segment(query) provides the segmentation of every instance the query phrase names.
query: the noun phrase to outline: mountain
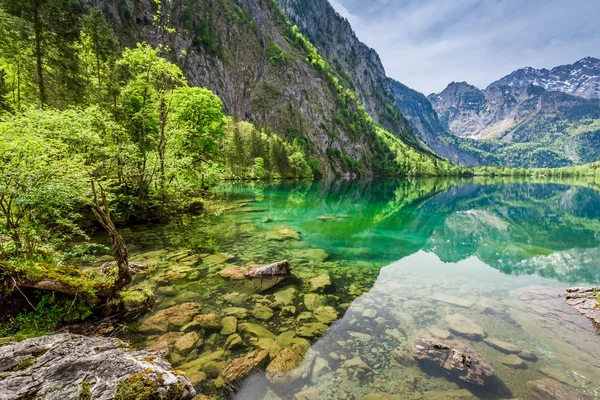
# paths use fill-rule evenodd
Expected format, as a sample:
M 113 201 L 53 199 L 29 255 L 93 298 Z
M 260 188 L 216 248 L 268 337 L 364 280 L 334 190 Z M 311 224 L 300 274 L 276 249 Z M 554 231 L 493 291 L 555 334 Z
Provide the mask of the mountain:
M 517 71 L 482 90 L 465 82 L 452 82 L 442 92 L 428 97 L 443 127 L 459 138 L 473 139 L 466 145 L 471 149 L 477 149 L 483 164 L 497 164 L 513 167 L 557 167 L 587 163 L 600 160 L 600 99 L 592 97 L 594 83 L 575 87 L 573 75 L 590 76 L 582 73 L 584 69 L 590 74 L 597 60 L 588 58 L 568 66 L 558 67 L 550 71 L 526 69 Z M 558 87 L 579 93 L 585 93 L 587 97 L 577 96 L 561 91 L 544 89 L 542 83 L 550 88 Z M 535 80 L 533 76 L 553 77 L 546 80 Z M 556 77 L 566 78 L 560 81 Z
M 223 0 L 216 2 L 205 0 L 180 0 L 161 2 L 160 19 L 156 20 L 158 8 L 154 0 L 125 1 L 107 0 L 86 0 L 86 7 L 98 6 L 107 15 L 121 44 L 128 47 L 142 41 L 156 46 L 163 43 L 169 49 L 168 58 L 180 66 L 191 85 L 207 87 L 221 98 L 226 112 L 234 118 L 253 122 L 307 147 L 309 152 L 318 162 L 324 175 L 367 176 L 390 173 L 390 164 L 398 165 L 398 148 L 407 166 L 414 160 L 423 164 L 430 158 L 435 166 L 450 165 L 420 144 L 413 129 L 394 105 L 393 96 L 377 53 L 358 40 L 347 21 L 338 15 L 326 0 L 308 0 L 278 3 L 267 0 Z M 368 115 L 397 138 L 385 136 L 370 123 Z M 386 140 L 398 141 L 397 145 L 384 144 Z
M 531 85 L 539 86 L 551 91 L 558 91 L 577 96 L 589 99 L 600 98 L 600 59 L 590 57 L 586 57 L 572 64 L 558 66 L 550 70 L 546 69 L 536 69 L 529 67 L 517 70 L 510 74 L 491 84 L 488 88 L 506 86 L 513 88 L 522 88 Z
M 363 43 L 358 39 L 349 22 L 338 13 L 331 5 L 328 0 L 304 0 L 300 1 L 276 0 L 288 19 L 294 24 L 298 26 L 304 35 L 316 46 L 320 53 L 333 67 L 346 86 L 355 91 L 366 110 L 376 121 L 411 145 L 420 148 L 416 133 L 408 124 L 400 111 L 395 105 L 394 95 L 383 65 L 377 52 Z
M 481 164 L 479 158 L 474 154 L 459 146 L 460 139 L 452 135 L 448 130 L 440 121 L 437 114 L 429 100 L 421 93 L 410 88 L 405 85 L 388 77 L 394 96 L 395 104 L 412 125 L 416 131 L 420 140 L 430 149 L 437 154 L 458 164 L 474 166 Z

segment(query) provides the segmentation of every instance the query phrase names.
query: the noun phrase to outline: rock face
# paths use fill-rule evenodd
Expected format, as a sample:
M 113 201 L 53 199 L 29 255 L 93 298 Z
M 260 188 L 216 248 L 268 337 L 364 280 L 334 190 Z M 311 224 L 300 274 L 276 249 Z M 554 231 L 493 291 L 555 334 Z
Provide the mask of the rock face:
M 593 288 L 589 287 L 576 287 L 574 288 L 567 289 L 566 300 L 567 304 L 568 304 L 586 317 L 592 320 L 596 325 L 600 325 L 600 303 L 598 299 L 600 295 L 600 287 Z
M 465 82 L 452 82 L 442 92 L 427 96 L 439 117 L 439 122 L 467 147 L 480 150 L 485 155 L 484 164 L 496 163 L 510 167 L 556 167 L 594 162 L 600 157 L 600 129 L 589 125 L 590 118 L 595 120 L 600 110 L 598 98 L 600 91 L 600 78 L 589 75 L 596 80 L 586 87 L 579 87 L 575 90 L 566 89 L 576 87 L 583 82 L 573 85 L 558 81 L 554 84 L 548 84 L 531 77 L 547 70 L 534 70 L 530 68 L 517 71 L 482 90 Z M 573 78 L 570 73 L 578 74 L 584 69 L 574 65 L 583 64 L 595 65 L 592 69 L 600 72 L 600 60 L 587 58 L 570 66 L 556 67 L 565 69 L 574 68 L 564 77 L 568 80 Z M 482 139 L 494 139 L 486 145 L 476 142 Z M 521 157 L 523 145 L 527 145 L 527 157 Z M 558 128 L 556 121 L 569 122 Z M 462 141 L 461 138 L 474 139 L 476 141 Z M 480 158 L 475 151 L 468 152 Z
M 133 385 L 137 382 L 152 386 L 157 399 L 169 399 L 173 398 L 190 399 L 196 395 L 194 388 L 187 379 L 172 372 L 170 364 L 154 354 L 147 351 L 130 351 L 127 344 L 117 339 L 111 338 L 88 337 L 68 334 L 61 334 L 30 339 L 17 343 L 11 343 L 0 347 L 0 399 L 5 400 L 29 398 L 42 398 L 46 400 L 61 400 L 87 398 L 82 396 L 87 389 L 92 399 L 106 400 L 113 399 L 121 381 L 125 380 Z
M 487 381 L 496 376 L 494 369 L 479 353 L 469 349 L 461 344 L 450 341 L 444 340 L 428 335 L 416 337 L 410 348 L 411 355 L 419 362 L 440 368 L 453 376 L 466 382 L 478 385 L 485 385 Z

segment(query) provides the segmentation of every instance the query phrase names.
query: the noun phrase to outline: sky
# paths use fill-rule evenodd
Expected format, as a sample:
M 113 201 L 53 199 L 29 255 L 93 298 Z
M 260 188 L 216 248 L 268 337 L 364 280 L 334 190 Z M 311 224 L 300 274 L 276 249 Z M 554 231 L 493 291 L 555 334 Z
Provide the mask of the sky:
M 517 69 L 525 67 L 546 68 L 572 63 L 587 56 L 600 57 L 600 0 L 330 0 L 335 9 L 350 22 L 359 39 L 375 49 L 382 59 L 387 75 L 425 94 L 441 92 L 451 81 L 465 81 L 483 89 L 491 83 Z

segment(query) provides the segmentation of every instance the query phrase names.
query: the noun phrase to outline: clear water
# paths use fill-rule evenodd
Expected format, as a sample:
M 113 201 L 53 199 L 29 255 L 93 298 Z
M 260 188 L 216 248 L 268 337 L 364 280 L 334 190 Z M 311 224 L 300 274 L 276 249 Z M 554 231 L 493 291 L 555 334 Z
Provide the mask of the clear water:
M 600 283 L 600 194 L 587 182 L 537 183 L 532 182 L 417 179 L 380 182 L 291 182 L 222 185 L 216 192 L 222 206 L 200 217 L 186 217 L 167 225 L 134 227 L 123 232 L 136 258 L 155 267 L 139 284 L 150 285 L 159 293 L 156 311 L 194 300 L 202 305 L 202 312 L 224 317 L 234 307 L 247 309 L 247 315 L 239 318 L 237 327 L 244 345 L 224 351 L 227 335 L 202 330 L 203 344 L 189 353 L 169 357 L 175 366 L 189 373 L 202 370 L 207 376 L 198 383 L 198 390 L 210 396 L 244 399 L 394 399 L 533 398 L 531 382 L 547 378 L 562 381 L 566 391 L 600 399 L 600 340 L 591 323 L 568 307 L 558 295 L 571 286 Z M 280 383 L 272 383 L 261 370 L 229 387 L 220 387 L 214 379 L 228 361 L 266 344 L 238 326 L 244 322 L 257 323 L 279 338 L 266 343 L 273 355 L 299 337 L 303 326 L 316 322 L 305 297 L 316 294 L 324 305 L 333 307 L 340 317 L 321 335 L 302 334 L 312 343 L 302 363 Z M 399 360 L 394 353 L 410 347 L 414 338 L 430 331 L 466 345 L 492 364 L 498 379 L 482 387 L 460 381 L 433 368 L 407 360 Z M 293 276 L 269 289 L 225 281 L 217 273 L 227 267 L 275 262 L 284 259 L 291 260 Z M 487 339 L 495 338 L 518 346 L 535 355 L 518 369 L 505 365 L 505 354 L 480 340 L 468 340 L 459 334 L 447 332 L 446 315 L 461 314 L 486 331 Z M 152 345 L 160 335 L 138 332 L 138 320 L 124 336 L 140 345 Z M 292 316 L 277 300 L 278 291 L 294 286 L 287 305 L 297 307 Z M 310 281 L 329 274 L 330 286 L 315 290 Z

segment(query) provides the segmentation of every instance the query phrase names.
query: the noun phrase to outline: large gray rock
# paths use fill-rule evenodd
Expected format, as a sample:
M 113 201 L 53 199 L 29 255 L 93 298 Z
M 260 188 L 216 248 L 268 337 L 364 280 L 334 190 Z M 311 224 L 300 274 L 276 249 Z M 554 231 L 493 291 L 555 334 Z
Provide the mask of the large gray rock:
M 479 353 L 453 341 L 445 340 L 429 335 L 425 335 L 415 338 L 410 348 L 410 354 L 419 362 L 440 368 L 455 377 L 466 382 L 483 386 L 489 380 L 496 377 L 494 369 Z
M 573 288 L 567 289 L 566 300 L 567 304 L 569 305 L 586 317 L 592 320 L 595 324 L 600 325 L 600 304 L 597 297 L 600 295 L 600 287 L 593 288 L 591 287 L 575 287 Z
M 130 378 L 129 382 L 151 383 L 157 399 L 169 399 L 176 395 L 181 399 L 191 399 L 196 395 L 195 390 L 187 379 L 174 373 L 170 364 L 155 354 L 148 351 L 131 351 L 125 342 L 112 338 L 90 337 L 68 334 L 59 334 L 30 339 L 17 343 L 8 343 L 0 348 L 0 400 L 31 398 L 49 400 L 77 400 L 89 395 L 91 399 L 106 400 L 113 399 L 119 383 Z

